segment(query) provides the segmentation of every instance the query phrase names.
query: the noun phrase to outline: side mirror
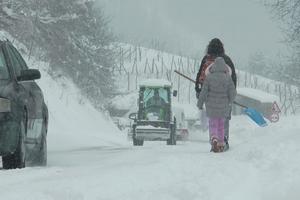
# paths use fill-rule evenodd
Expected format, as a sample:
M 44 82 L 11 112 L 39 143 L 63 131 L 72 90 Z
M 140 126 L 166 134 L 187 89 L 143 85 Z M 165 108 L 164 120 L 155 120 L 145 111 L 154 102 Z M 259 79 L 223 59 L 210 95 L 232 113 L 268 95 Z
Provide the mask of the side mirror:
M 137 113 L 132 113 L 130 114 L 129 115 L 129 119 L 134 120 L 138 119 L 137 118 Z
M 179 91 L 175 90 L 173 92 L 173 97 L 177 97 L 178 92 Z
M 23 70 L 21 71 L 21 75 L 18 77 L 17 78 L 18 81 L 27 81 L 34 80 L 42 78 L 41 77 L 40 71 L 36 69 L 26 69 L 28 70 Z

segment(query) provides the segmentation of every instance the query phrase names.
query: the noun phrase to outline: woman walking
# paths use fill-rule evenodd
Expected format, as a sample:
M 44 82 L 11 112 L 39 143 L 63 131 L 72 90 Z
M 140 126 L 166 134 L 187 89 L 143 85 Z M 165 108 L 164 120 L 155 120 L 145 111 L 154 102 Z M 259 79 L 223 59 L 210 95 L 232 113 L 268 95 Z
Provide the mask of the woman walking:
M 199 109 L 203 109 L 203 105 L 205 104 L 207 117 L 209 118 L 209 127 L 210 141 L 212 146 L 211 151 L 216 152 L 223 152 L 225 144 L 224 142 L 225 126 L 226 119 L 230 116 L 231 108 L 233 102 L 236 95 L 236 91 L 234 83 L 231 77 L 229 67 L 227 66 L 223 57 L 217 57 L 214 62 L 207 70 L 205 79 L 199 96 L 197 105 Z

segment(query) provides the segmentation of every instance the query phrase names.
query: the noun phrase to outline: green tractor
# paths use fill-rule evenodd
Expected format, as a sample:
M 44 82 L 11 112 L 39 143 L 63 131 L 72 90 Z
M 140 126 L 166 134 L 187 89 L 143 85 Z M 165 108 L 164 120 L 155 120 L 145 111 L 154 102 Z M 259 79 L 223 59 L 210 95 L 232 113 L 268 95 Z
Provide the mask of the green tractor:
M 176 119 L 173 115 L 171 102 L 172 84 L 165 80 L 151 79 L 141 83 L 139 87 L 138 109 L 138 113 L 131 113 L 129 116 L 130 119 L 134 120 L 133 124 L 131 128 L 132 132 L 133 146 L 142 146 L 145 141 L 166 141 L 167 145 L 176 145 Z M 175 90 L 172 95 L 175 96 L 177 95 L 177 91 Z

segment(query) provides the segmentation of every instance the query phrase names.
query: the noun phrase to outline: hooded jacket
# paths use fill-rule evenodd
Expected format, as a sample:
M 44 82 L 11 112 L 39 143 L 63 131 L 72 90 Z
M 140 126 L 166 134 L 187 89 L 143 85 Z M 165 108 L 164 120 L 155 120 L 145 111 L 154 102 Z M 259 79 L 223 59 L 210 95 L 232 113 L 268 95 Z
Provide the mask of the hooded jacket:
M 217 57 L 214 63 L 209 70 L 209 73 L 204 81 L 202 89 L 200 93 L 197 105 L 201 110 L 205 102 L 206 108 L 207 116 L 211 118 L 212 117 L 229 117 L 230 115 L 231 106 L 233 102 L 236 95 L 236 91 L 234 83 L 228 71 L 225 61 L 222 57 Z

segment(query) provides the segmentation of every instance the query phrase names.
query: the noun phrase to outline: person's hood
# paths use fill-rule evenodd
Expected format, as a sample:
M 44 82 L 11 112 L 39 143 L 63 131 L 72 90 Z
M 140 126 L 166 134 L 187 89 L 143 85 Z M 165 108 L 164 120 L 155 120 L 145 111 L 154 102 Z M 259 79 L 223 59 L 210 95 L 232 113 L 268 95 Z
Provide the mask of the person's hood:
M 224 72 L 224 73 L 228 72 L 227 66 L 223 57 L 217 57 L 215 60 L 215 61 L 210 70 L 211 73 L 218 72 Z

